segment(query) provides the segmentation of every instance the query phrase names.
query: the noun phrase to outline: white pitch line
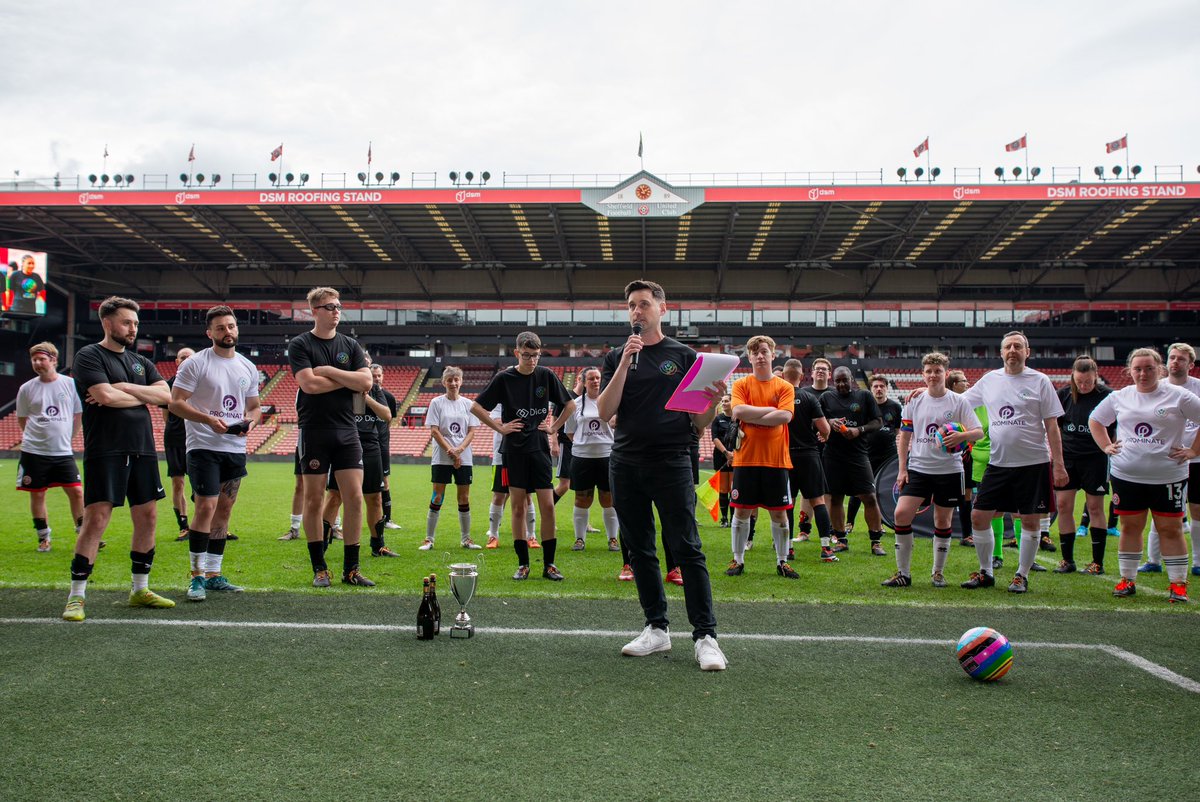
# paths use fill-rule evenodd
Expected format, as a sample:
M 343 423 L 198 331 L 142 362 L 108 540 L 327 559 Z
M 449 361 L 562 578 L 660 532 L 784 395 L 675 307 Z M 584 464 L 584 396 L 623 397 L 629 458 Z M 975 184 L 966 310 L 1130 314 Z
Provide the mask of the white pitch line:
M 309 630 L 403 633 L 412 633 L 413 627 L 405 625 L 340 623 L 153 619 L 89 619 L 85 625 L 114 625 L 207 628 Z M 1053 649 L 1095 651 L 1110 655 L 1171 684 L 1194 693 L 1200 693 L 1200 682 L 1179 674 L 1134 653 L 1110 644 L 1099 644 L 1023 641 L 1013 645 L 1019 648 Z M 763 633 L 721 633 L 721 639 L 781 643 L 865 643 L 910 646 L 954 646 L 955 640 L 872 636 L 824 635 L 798 635 Z M 528 636 L 613 638 L 630 638 L 638 632 L 617 630 L 487 627 L 476 630 L 481 634 Z M 0 618 L 0 625 L 65 625 L 58 618 Z M 672 633 L 672 639 L 691 638 L 687 633 Z

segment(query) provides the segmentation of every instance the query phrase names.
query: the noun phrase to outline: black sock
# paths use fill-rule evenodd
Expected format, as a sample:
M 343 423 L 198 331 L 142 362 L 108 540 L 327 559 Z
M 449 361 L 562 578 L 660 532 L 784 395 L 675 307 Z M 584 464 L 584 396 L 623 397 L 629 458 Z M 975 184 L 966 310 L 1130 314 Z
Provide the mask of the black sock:
M 381 492 L 382 502 L 383 520 L 385 523 L 391 520 L 392 503 L 390 489 L 385 489 Z
M 1060 546 L 1063 560 L 1070 562 L 1074 562 L 1074 545 L 1076 536 L 1074 531 L 1068 532 L 1060 530 L 1059 534 Z
M 883 536 L 883 530 L 877 530 L 875 531 L 869 531 L 869 538 L 871 543 L 876 543 L 880 542 Z M 911 532 L 911 527 L 909 527 L 909 528 Z
M 856 496 L 852 496 L 849 500 L 847 507 L 846 518 L 847 530 L 852 529 L 854 525 L 858 512 L 861 506 L 861 500 Z
M 1108 529 L 1115 529 L 1117 526 L 1118 517 L 1114 510 L 1110 500 L 1107 524 Z
M 215 539 L 210 538 L 207 547 L 207 553 L 220 556 L 223 555 L 227 541 L 225 538 Z
M 48 522 L 46 518 L 32 518 L 33 524 L 36 531 L 40 533 L 48 528 Z
M 565 492 L 560 494 L 556 489 L 552 491 L 553 499 L 553 504 L 555 505 L 565 496 Z
M 384 541 L 382 537 L 378 536 L 372 536 L 370 539 L 370 546 L 372 553 L 378 553 L 384 546 Z
M 544 566 L 548 566 L 554 564 L 554 560 L 557 542 L 555 537 L 550 539 L 542 541 L 543 551 L 543 560 Z
M 960 529 L 963 537 L 971 536 L 972 531 L 971 517 L 972 507 L 970 499 L 964 499 L 963 503 L 958 508 L 958 513 Z
M 174 511 L 178 526 L 181 531 L 188 528 L 188 521 L 186 513 L 176 509 Z
M 344 543 L 343 575 L 347 575 L 354 569 L 358 568 L 359 564 L 359 554 L 360 548 L 359 544 L 349 545 Z
M 1091 537 L 1093 561 L 1103 568 L 1107 537 L 1107 529 L 1098 527 L 1090 527 L 1089 532 Z
M 721 517 L 723 520 L 727 520 L 729 516 L 729 509 L 730 499 L 728 493 L 719 493 L 719 502 Z
M 152 547 L 148 552 L 137 552 L 131 550 L 130 555 L 132 567 L 131 573 L 136 574 L 149 574 L 150 572 L 154 557 L 154 550 Z
M 189 545 L 189 551 L 193 553 L 205 553 L 209 546 L 211 533 L 189 529 L 188 533 Z
M 328 569 L 324 558 L 324 554 L 326 549 L 326 544 L 321 541 L 307 543 L 310 558 L 310 562 L 314 572 Z
M 812 517 L 815 521 L 820 538 L 829 538 L 832 527 L 827 508 L 825 504 L 814 505 Z M 808 531 L 811 532 L 811 525 Z
M 92 562 L 91 564 L 84 555 L 75 554 L 72 561 L 70 569 L 71 579 L 75 581 L 83 581 L 89 578 L 94 566 Z
M 322 546 L 324 550 L 327 550 L 332 540 L 332 525 L 330 521 L 322 520 L 323 531 Z
M 518 565 L 529 567 L 529 548 L 527 540 L 520 540 L 514 539 L 514 546 L 518 559 Z
M 750 522 L 750 527 L 748 539 L 748 542 L 753 541 L 754 538 L 757 520 L 757 515 L 751 517 Z

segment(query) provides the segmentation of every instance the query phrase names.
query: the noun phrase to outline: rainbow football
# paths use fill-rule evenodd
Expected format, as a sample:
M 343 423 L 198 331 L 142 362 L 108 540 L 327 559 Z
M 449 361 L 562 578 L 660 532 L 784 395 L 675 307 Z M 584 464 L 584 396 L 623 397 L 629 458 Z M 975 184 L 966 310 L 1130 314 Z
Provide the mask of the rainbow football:
M 957 658 L 961 667 L 972 678 L 982 681 L 995 681 L 1004 676 L 1012 667 L 1013 659 L 1012 646 L 1004 635 L 993 629 L 986 627 L 975 627 L 964 633 L 960 638 L 957 645 Z
M 944 441 L 944 437 L 953 432 L 963 432 L 967 431 L 966 427 L 960 422 L 949 422 L 938 428 L 936 435 L 940 448 L 947 453 L 961 453 L 970 449 L 971 445 L 969 442 L 965 441 L 955 446 L 948 447 Z

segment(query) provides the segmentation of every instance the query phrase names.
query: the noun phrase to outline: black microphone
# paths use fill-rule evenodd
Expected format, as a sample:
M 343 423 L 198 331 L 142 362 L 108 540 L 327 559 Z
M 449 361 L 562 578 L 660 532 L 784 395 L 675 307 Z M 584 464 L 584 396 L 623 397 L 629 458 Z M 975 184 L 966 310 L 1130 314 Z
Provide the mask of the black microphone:
M 639 366 L 639 361 L 640 351 L 638 352 L 634 352 L 631 357 L 630 370 L 633 371 L 637 371 Z M 640 336 L 642 332 L 642 326 L 639 322 L 632 325 L 632 333 L 635 335 Z

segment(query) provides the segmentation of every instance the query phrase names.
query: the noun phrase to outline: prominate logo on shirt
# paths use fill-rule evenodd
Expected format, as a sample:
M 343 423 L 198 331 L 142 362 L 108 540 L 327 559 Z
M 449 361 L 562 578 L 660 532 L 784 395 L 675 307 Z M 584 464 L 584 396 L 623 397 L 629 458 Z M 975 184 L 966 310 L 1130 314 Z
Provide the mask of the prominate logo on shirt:
M 1139 437 L 1144 438 L 1148 438 L 1153 432 L 1153 428 L 1150 424 L 1142 422 L 1136 425 L 1133 432 Z

